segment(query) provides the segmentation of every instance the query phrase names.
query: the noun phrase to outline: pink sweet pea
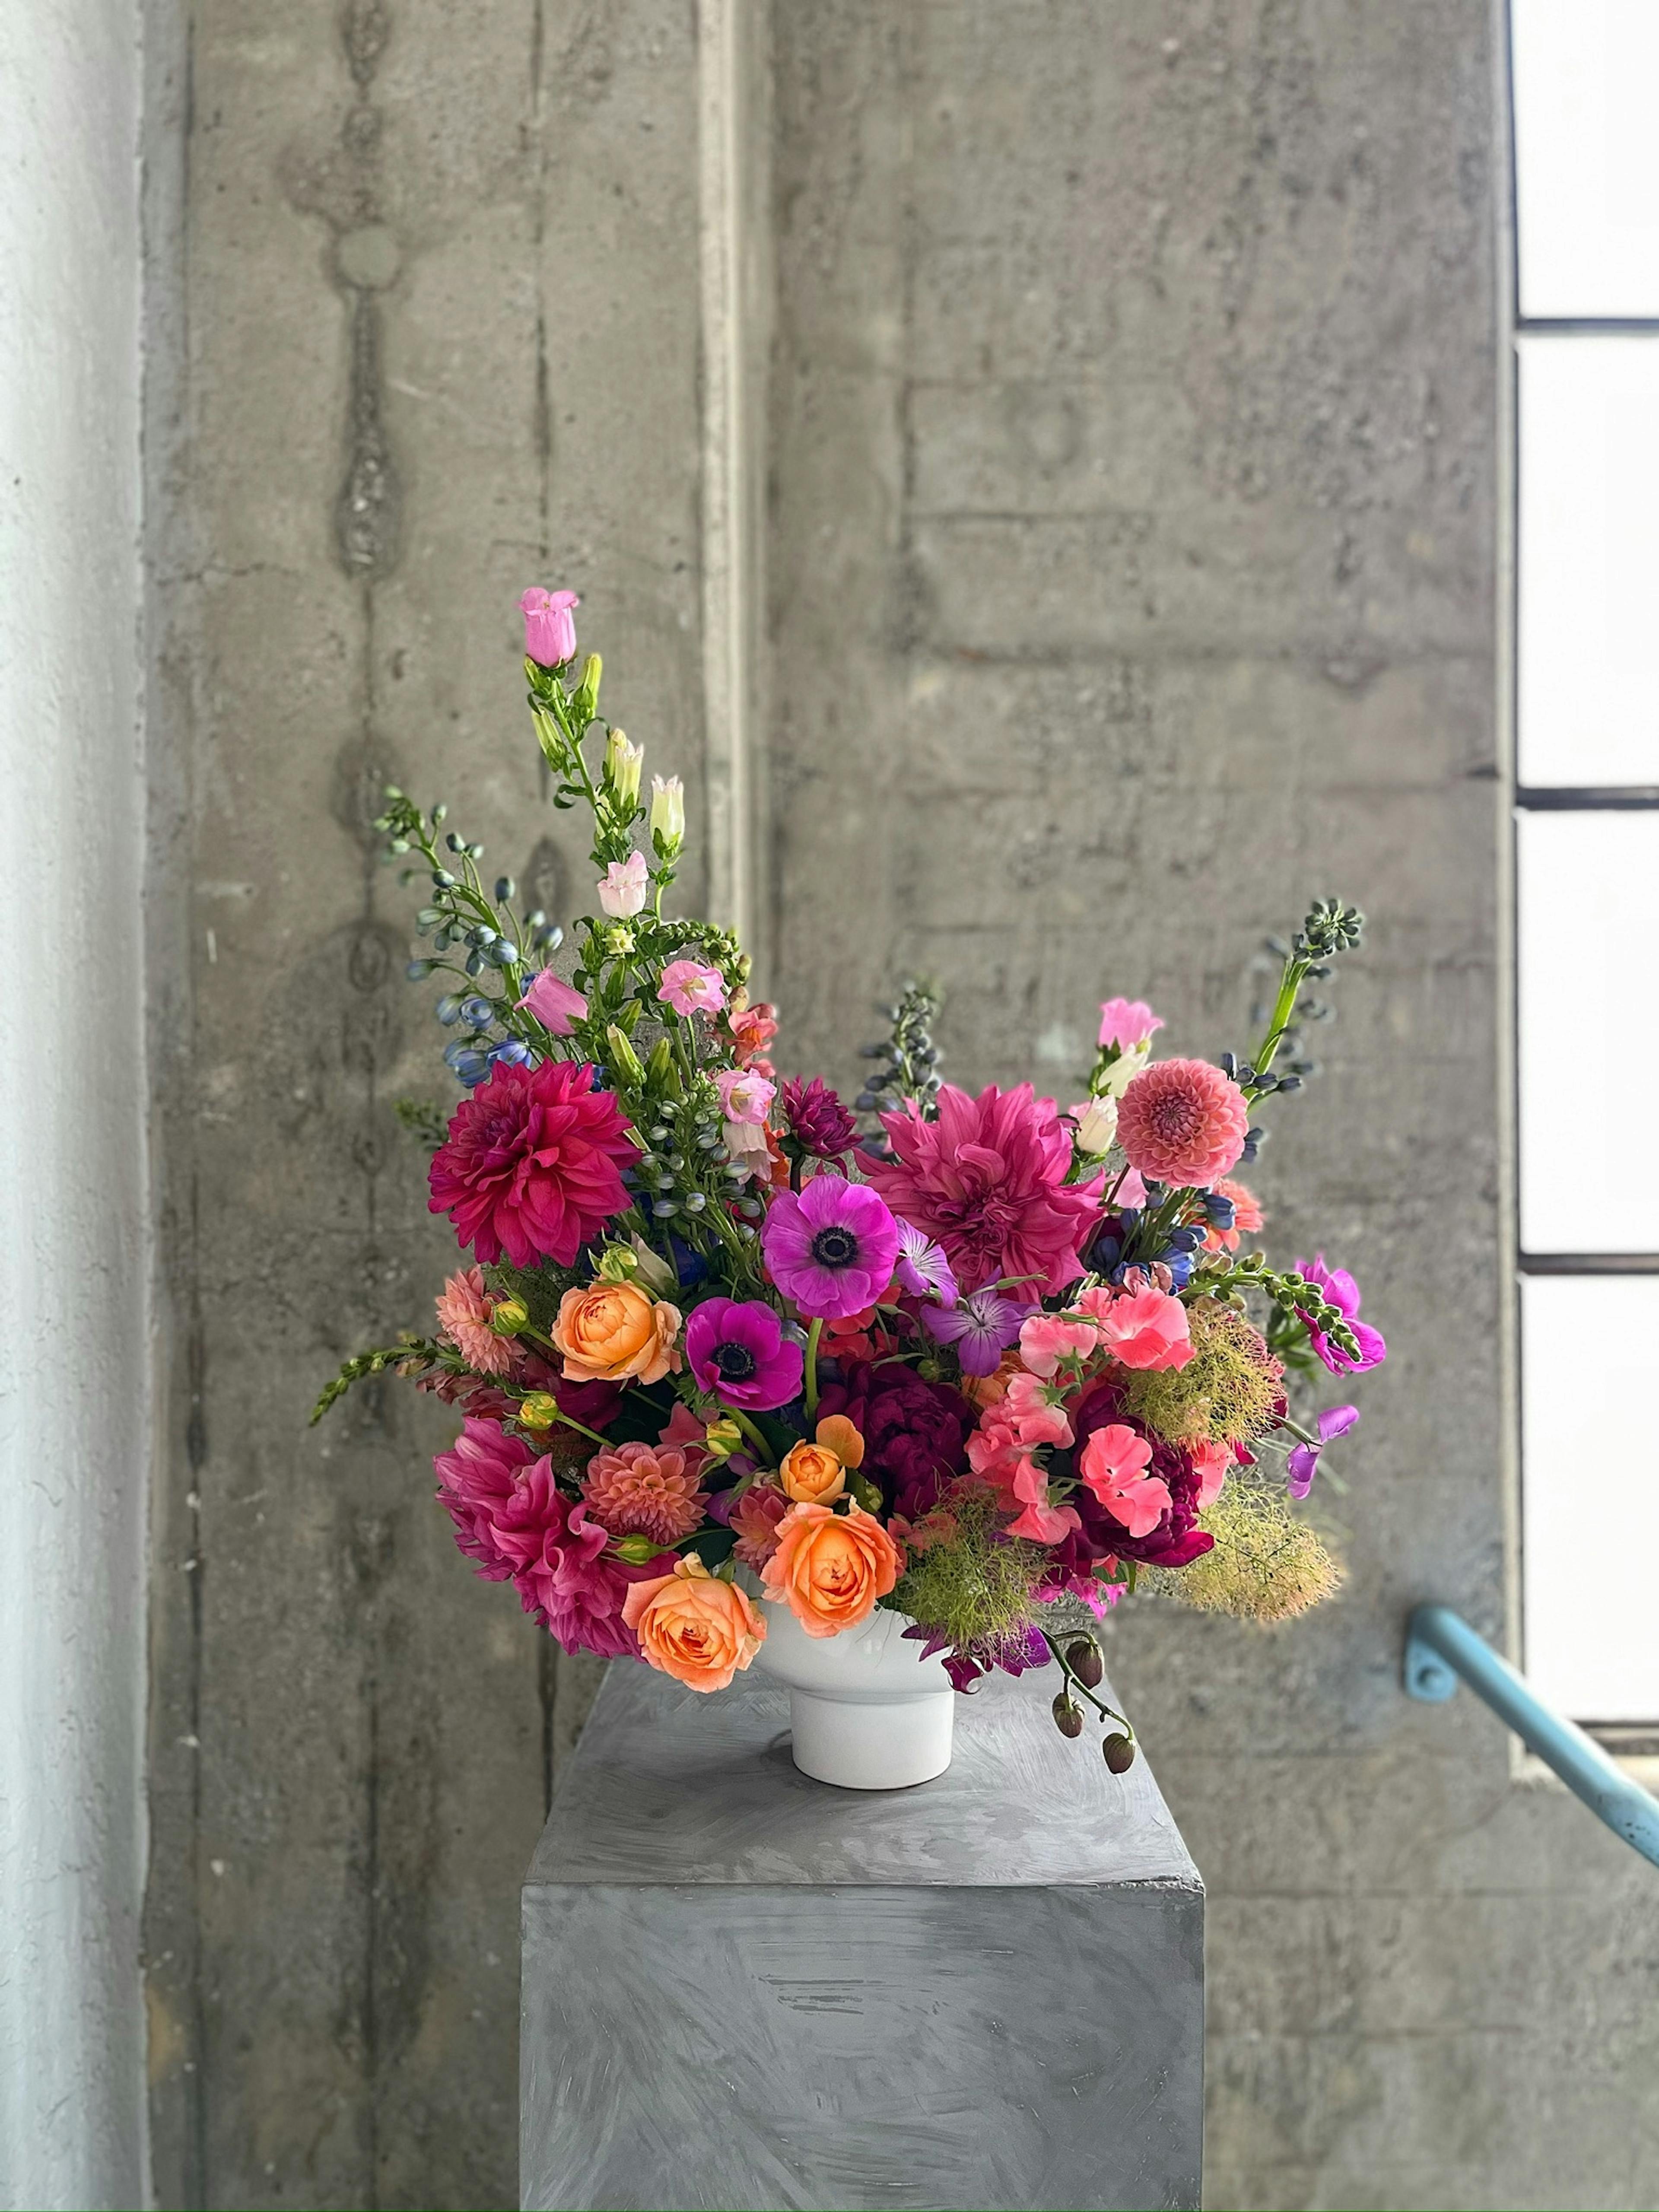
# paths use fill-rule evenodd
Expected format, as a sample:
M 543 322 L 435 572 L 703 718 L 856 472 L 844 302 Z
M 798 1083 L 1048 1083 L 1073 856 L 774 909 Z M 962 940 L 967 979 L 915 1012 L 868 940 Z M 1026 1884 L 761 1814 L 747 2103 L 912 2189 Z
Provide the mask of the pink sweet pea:
M 1044 1501 L 1033 1501 L 1026 1504 L 1020 1515 L 1007 1526 L 1006 1534 L 1044 1544 L 1058 1544 L 1082 1524 L 1075 1510 L 1068 1506 L 1055 1507 Z
M 587 1003 L 583 994 L 549 969 L 544 969 L 535 977 L 518 1005 L 535 1016 L 550 1035 L 558 1037 L 570 1036 L 574 1022 L 586 1018 Z
M 1154 1032 L 1164 1024 L 1146 1003 L 1116 997 L 1101 1004 L 1101 1022 L 1097 1042 L 1101 1048 L 1115 1045 L 1121 1050 L 1130 1050 L 1148 1042 Z
M 524 592 L 519 604 L 525 619 L 526 655 L 544 667 L 555 667 L 573 659 L 577 647 L 573 611 L 580 602 L 577 593 L 565 590 L 550 593 L 540 587 L 531 587 Z
M 1082 1293 L 1078 1304 L 1098 1325 L 1102 1343 L 1121 1364 L 1146 1371 L 1181 1368 L 1194 1354 L 1187 1310 L 1178 1297 L 1148 1285 L 1130 1292 L 1098 1288 Z
M 644 855 L 635 849 L 624 862 L 611 861 L 604 878 L 596 888 L 604 911 L 616 918 L 629 917 L 640 913 L 645 902 L 647 881 L 647 867 Z
M 1054 1396 L 1035 1375 L 1025 1373 L 1010 1376 L 1002 1404 L 1013 1420 L 1019 1440 L 1027 1448 L 1043 1443 L 1066 1445 L 1073 1441 L 1073 1430 L 1066 1413 Z
M 1206 1440 L 1187 1447 L 1188 1456 L 1199 1478 L 1199 1487 L 1195 1502 L 1196 1510 L 1201 1513 L 1219 1495 L 1232 1462 L 1232 1455 L 1228 1446 L 1216 1441 Z
M 776 1092 L 775 1084 L 750 1071 L 732 1069 L 717 1071 L 714 1079 L 720 1097 L 723 1116 L 728 1124 L 757 1127 L 764 1123 Z
M 721 1012 L 725 1004 L 724 983 L 718 969 L 690 959 L 679 959 L 665 967 L 657 996 L 677 1013 L 688 1018 L 695 1011 L 713 1014 Z
M 1092 1321 L 1078 1321 L 1040 1311 L 1025 1321 L 1020 1328 L 1019 1346 L 1021 1358 L 1030 1376 L 1052 1378 L 1063 1360 L 1085 1358 L 1096 1349 L 1100 1336 Z
M 1085 1486 L 1133 1539 L 1145 1536 L 1155 1528 L 1173 1502 L 1167 1483 L 1144 1472 L 1152 1459 L 1151 1443 L 1124 1424 L 1110 1424 L 1091 1432 L 1079 1455 L 1079 1472 Z

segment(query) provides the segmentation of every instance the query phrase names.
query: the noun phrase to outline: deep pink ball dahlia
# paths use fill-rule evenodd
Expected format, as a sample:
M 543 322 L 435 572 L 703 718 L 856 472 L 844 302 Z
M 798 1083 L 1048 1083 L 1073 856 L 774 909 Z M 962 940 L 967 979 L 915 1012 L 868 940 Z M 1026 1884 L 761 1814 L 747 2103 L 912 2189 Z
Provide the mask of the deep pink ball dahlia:
M 1248 1107 L 1241 1089 L 1218 1067 L 1197 1060 L 1178 1059 L 1152 1064 L 1129 1083 L 1120 1105 L 1116 1138 L 1132 1167 L 1142 1176 L 1176 1187 L 1211 1187 L 1237 1164 L 1243 1153 L 1249 1122 Z
M 630 1202 L 619 1170 L 639 1156 L 614 1097 L 592 1089 L 592 1066 L 550 1060 L 532 1069 L 498 1062 L 489 1079 L 459 1105 L 430 1168 L 430 1211 L 452 1215 L 459 1241 L 488 1265 L 506 1255 L 514 1267 L 529 1267 L 544 1257 L 570 1267 L 580 1247 Z
M 894 1213 L 922 1230 L 944 1248 L 964 1292 L 1005 1277 L 1024 1279 L 1012 1295 L 1026 1302 L 1060 1291 L 1085 1272 L 1078 1253 L 1097 1219 L 1103 1178 L 1066 1186 L 1073 1159 L 1072 1133 L 1060 1121 L 1054 1100 L 1036 1098 L 1029 1083 L 1006 1092 L 992 1085 L 974 1098 L 950 1085 L 940 1085 L 937 1121 L 925 1121 L 915 1106 L 881 1115 L 894 1155 L 886 1161 L 860 1156 L 863 1171 Z

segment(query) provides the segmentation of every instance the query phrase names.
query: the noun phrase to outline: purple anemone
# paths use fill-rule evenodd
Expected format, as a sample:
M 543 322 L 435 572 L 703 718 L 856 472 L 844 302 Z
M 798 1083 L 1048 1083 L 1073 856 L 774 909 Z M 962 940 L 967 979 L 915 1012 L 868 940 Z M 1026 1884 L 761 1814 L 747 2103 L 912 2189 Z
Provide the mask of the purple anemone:
M 826 1172 L 812 1178 L 799 1194 L 781 1189 L 774 1197 L 762 1234 L 763 1250 L 772 1280 L 808 1319 L 839 1319 L 858 1313 L 874 1304 L 888 1290 L 899 1247 L 899 1228 L 884 1200 L 868 1187 Z
M 801 1393 L 805 1358 L 800 1346 L 785 1336 L 780 1316 L 764 1304 L 714 1297 L 696 1307 L 687 1324 L 684 1341 L 687 1360 L 701 1390 L 749 1411 L 769 1411 L 786 1404 Z

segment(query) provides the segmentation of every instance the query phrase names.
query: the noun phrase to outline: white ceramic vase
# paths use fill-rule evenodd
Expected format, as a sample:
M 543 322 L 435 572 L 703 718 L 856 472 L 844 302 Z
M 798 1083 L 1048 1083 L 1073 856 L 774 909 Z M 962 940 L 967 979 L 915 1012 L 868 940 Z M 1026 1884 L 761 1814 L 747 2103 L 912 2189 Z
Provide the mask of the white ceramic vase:
M 951 1762 L 956 1697 L 940 1657 L 922 1658 L 921 1644 L 902 1633 L 914 1625 L 907 1616 L 878 1608 L 855 1628 L 823 1638 L 809 1637 L 786 1605 L 768 1601 L 763 1607 L 769 1633 L 752 1664 L 789 1686 L 793 1759 L 798 1769 L 821 1781 L 842 1788 L 871 1790 L 910 1787 L 942 1774 Z

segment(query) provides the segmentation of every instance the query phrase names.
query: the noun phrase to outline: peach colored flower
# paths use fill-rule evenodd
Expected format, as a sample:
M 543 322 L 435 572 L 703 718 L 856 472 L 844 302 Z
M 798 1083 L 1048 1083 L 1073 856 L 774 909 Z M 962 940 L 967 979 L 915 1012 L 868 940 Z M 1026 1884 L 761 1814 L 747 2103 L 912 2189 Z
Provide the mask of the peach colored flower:
M 623 1620 L 637 1637 L 644 1661 L 696 1692 L 712 1692 L 727 1687 L 735 1673 L 747 1668 L 766 1636 L 765 1622 L 737 1584 L 714 1577 L 694 1554 L 679 1560 L 670 1575 L 633 1583 L 623 1603 Z
M 1211 1504 L 1220 1493 L 1233 1461 L 1232 1452 L 1227 1445 L 1219 1442 L 1207 1439 L 1182 1447 L 1200 1479 L 1194 1509 L 1200 1513 Z
M 679 1369 L 682 1361 L 675 1342 L 682 1320 L 678 1308 L 665 1302 L 654 1301 L 632 1283 L 599 1282 L 586 1289 L 572 1288 L 565 1292 L 550 1335 L 564 1358 L 564 1376 L 574 1382 L 637 1380 L 649 1384 Z
M 506 1374 L 512 1365 L 512 1349 L 507 1340 L 495 1334 L 489 1324 L 495 1304 L 487 1293 L 481 1268 L 475 1266 L 463 1268 L 449 1278 L 435 1303 L 441 1330 L 459 1350 L 472 1369 L 478 1373 L 499 1376 Z
M 776 1485 L 756 1481 L 744 1490 L 731 1510 L 729 1524 L 738 1536 L 734 1555 L 740 1563 L 760 1572 L 776 1548 L 778 1528 L 789 1510 L 791 1502 Z
M 846 1468 L 856 1470 L 862 1465 L 866 1451 L 865 1439 L 851 1419 L 842 1414 L 834 1414 L 823 1419 L 817 1424 L 816 1437 L 817 1443 L 833 1451 Z
M 854 1504 L 842 1516 L 823 1504 L 804 1502 L 793 1504 L 780 1525 L 778 1547 L 762 1571 L 766 1598 L 787 1603 L 807 1634 L 828 1638 L 861 1622 L 894 1587 L 903 1565 L 901 1552 L 879 1522 Z
M 1237 1250 L 1242 1235 L 1255 1235 L 1265 1226 L 1265 1214 L 1257 1199 L 1245 1186 L 1230 1178 L 1223 1178 L 1214 1185 L 1214 1193 L 1232 1201 L 1234 1211 L 1231 1227 L 1224 1231 L 1211 1224 L 1206 1230 L 1205 1242 L 1206 1249 Z
M 1211 1187 L 1238 1162 L 1244 1148 L 1249 1113 L 1243 1091 L 1220 1070 L 1206 1062 L 1179 1058 L 1154 1064 L 1136 1076 L 1126 1090 L 1120 1106 L 1117 1139 L 1127 1160 L 1141 1175 L 1177 1187 Z
M 974 1404 L 984 1409 L 1000 1402 L 1005 1396 L 1013 1375 L 1026 1371 L 1018 1350 L 1011 1349 L 1004 1353 L 998 1367 L 988 1376 L 976 1376 L 963 1374 L 957 1386 Z
M 603 1448 L 590 1462 L 580 1485 L 589 1506 L 589 1517 L 615 1537 L 641 1533 L 664 1547 L 690 1534 L 700 1523 L 708 1498 L 698 1487 L 698 1475 L 682 1450 L 637 1441 Z
M 802 1441 L 792 1447 L 781 1463 L 779 1472 L 782 1489 L 788 1498 L 795 1502 L 812 1502 L 827 1504 L 840 1498 L 845 1490 L 846 1470 L 838 1455 L 823 1443 Z
M 1082 1293 L 1078 1304 L 1097 1326 L 1103 1347 L 1123 1365 L 1142 1370 L 1162 1370 L 1183 1367 L 1194 1355 L 1188 1311 L 1178 1297 L 1143 1281 L 1138 1288 L 1113 1291 L 1101 1286 Z

